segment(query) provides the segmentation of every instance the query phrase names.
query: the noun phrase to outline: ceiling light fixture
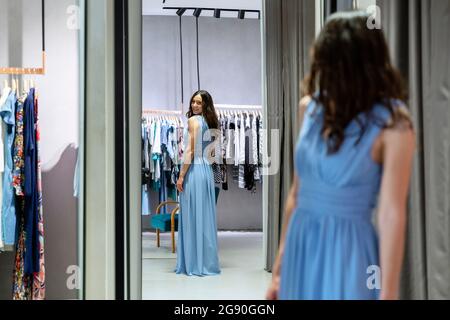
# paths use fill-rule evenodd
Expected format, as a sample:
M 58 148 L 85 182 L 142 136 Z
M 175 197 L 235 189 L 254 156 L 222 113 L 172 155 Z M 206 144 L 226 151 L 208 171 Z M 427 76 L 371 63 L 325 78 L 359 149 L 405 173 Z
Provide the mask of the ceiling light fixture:
M 177 10 L 176 14 L 181 17 L 185 12 L 187 10 L 185 8 L 181 8 Z
M 193 14 L 194 16 L 198 18 L 201 14 L 202 9 L 197 8 L 197 10 L 196 8 Z

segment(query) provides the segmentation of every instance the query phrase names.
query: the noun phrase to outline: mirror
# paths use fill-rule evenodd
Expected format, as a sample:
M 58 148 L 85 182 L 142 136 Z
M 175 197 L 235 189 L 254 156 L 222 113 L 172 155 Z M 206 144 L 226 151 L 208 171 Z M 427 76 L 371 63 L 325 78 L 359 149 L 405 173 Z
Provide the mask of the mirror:
M 217 10 L 183 8 L 183 1 L 171 1 L 166 10 L 159 0 L 143 0 L 143 64 L 142 167 L 142 298 L 179 300 L 202 299 L 224 300 L 235 299 L 263 299 L 272 275 L 264 270 L 262 190 L 262 177 L 259 170 L 260 132 L 262 125 L 262 71 L 261 20 L 262 0 L 246 1 L 245 9 L 235 1 L 209 1 L 208 6 Z M 191 141 L 187 138 L 188 116 L 191 98 L 199 89 L 207 91 L 211 97 L 219 117 L 217 142 L 222 142 L 215 153 L 220 160 L 212 168 L 196 158 L 185 173 L 183 164 Z M 215 123 L 204 112 L 203 116 L 191 118 L 200 123 L 201 135 Z M 184 175 L 183 192 L 178 192 L 176 186 L 180 175 Z M 201 93 L 203 106 L 211 106 L 207 93 Z M 174 116 L 179 121 L 170 121 Z

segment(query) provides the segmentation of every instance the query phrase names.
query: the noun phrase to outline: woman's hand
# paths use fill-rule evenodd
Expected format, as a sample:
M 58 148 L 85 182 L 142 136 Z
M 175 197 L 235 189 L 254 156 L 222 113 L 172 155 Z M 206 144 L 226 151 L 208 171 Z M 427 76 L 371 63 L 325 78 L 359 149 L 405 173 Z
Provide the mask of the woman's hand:
M 176 185 L 177 189 L 180 193 L 184 191 L 183 188 L 184 178 L 182 177 L 181 176 L 178 180 Z
M 267 291 L 266 295 L 266 299 L 269 300 L 278 300 L 279 285 L 280 279 L 279 275 L 274 275 L 270 286 Z

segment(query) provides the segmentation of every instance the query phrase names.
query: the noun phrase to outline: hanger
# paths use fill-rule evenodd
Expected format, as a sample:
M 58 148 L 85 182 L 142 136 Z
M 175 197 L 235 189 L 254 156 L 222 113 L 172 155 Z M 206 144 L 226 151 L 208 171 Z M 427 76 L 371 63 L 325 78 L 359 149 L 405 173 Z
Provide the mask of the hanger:
M 23 89 L 25 92 L 29 92 L 30 87 L 29 89 L 30 84 L 28 79 L 23 78 L 22 81 L 23 79 Z
M 17 92 L 16 90 L 17 95 L 21 95 L 20 87 L 20 83 L 18 77 L 16 80 L 16 88 Z
M 17 87 L 14 77 L 11 82 L 11 84 L 12 92 L 15 93 L 17 92 Z

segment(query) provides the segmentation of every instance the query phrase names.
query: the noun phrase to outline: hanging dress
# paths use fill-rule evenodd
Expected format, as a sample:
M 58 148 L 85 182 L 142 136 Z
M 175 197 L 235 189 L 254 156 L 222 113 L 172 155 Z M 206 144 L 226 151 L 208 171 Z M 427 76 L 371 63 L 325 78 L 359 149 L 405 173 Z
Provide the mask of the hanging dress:
M 327 155 L 327 145 L 321 134 L 323 123 L 323 109 L 314 100 L 308 105 L 295 153 L 295 165 L 300 181 L 300 185 L 297 197 L 297 206 L 290 220 L 281 267 L 281 278 L 279 296 L 280 300 L 370 300 L 379 298 L 379 288 L 369 285 L 372 272 L 379 266 L 378 247 L 378 240 L 372 221 L 372 213 L 377 203 L 382 173 L 382 166 L 374 162 L 371 155 L 373 143 L 380 134 L 390 115 L 387 109 L 380 105 L 375 106 L 370 116 L 360 115 L 361 121 L 366 124 L 366 129 L 359 144 L 355 144 L 360 136 L 360 128 L 355 120 L 345 130 L 346 138 L 338 154 Z
M 3 125 L 5 129 L 5 137 L 4 148 L 5 162 L 2 191 L 2 209 L 1 221 L 3 229 L 2 231 L 3 239 L 4 246 L 13 246 L 16 242 L 17 236 L 16 227 L 17 223 L 16 214 L 16 206 L 14 198 L 14 190 L 12 184 L 12 172 L 13 166 L 12 153 L 15 131 L 15 111 L 18 101 L 15 93 L 11 92 L 5 102 L 0 108 L 0 115 L 4 123 Z
M 201 276 L 216 275 L 220 274 L 220 270 L 218 254 L 216 212 L 215 190 L 214 179 L 211 166 L 204 152 L 207 145 L 208 136 L 204 134 L 208 131 L 208 126 L 205 120 L 202 116 L 194 116 L 192 121 L 197 121 L 199 129 L 195 134 L 195 138 L 194 159 L 184 179 L 183 191 L 180 195 L 180 207 L 178 233 L 177 260 L 176 273 L 192 276 Z M 186 129 L 184 141 L 187 143 L 191 143 Z
M 13 300 L 32 300 L 32 276 L 25 274 L 25 227 L 25 213 L 25 198 L 23 192 L 20 192 L 20 195 L 17 194 L 18 190 L 23 190 L 24 184 L 23 170 L 25 166 L 24 151 L 24 104 L 29 95 L 24 95 L 16 103 L 15 121 L 16 125 L 16 133 L 14 141 L 14 153 L 13 157 L 14 161 L 14 170 L 15 180 L 13 186 L 16 193 L 16 209 L 18 220 L 18 239 L 16 246 L 13 280 Z
M 38 104 L 38 100 L 34 89 L 31 89 L 22 108 L 18 106 L 16 116 L 17 126 L 22 128 L 16 136 L 16 141 L 22 139 L 24 143 L 16 143 L 14 151 L 16 156 L 23 154 L 23 163 L 17 160 L 16 164 L 23 167 L 23 179 L 19 180 L 24 194 L 16 197 L 18 205 L 17 211 L 19 215 L 19 235 L 16 247 L 15 269 L 13 279 L 13 300 L 45 300 L 45 271 L 44 248 L 44 228 L 42 198 L 41 171 L 39 145 L 40 140 Z M 16 192 L 20 189 L 16 187 Z
M 41 159 L 40 146 L 40 130 L 38 100 L 38 96 L 34 90 L 35 96 L 35 131 L 36 137 L 37 167 L 36 165 L 37 173 L 37 199 L 38 221 L 38 257 L 39 271 L 33 274 L 33 300 L 44 300 L 46 292 L 45 277 L 45 267 L 44 232 L 43 204 Z

